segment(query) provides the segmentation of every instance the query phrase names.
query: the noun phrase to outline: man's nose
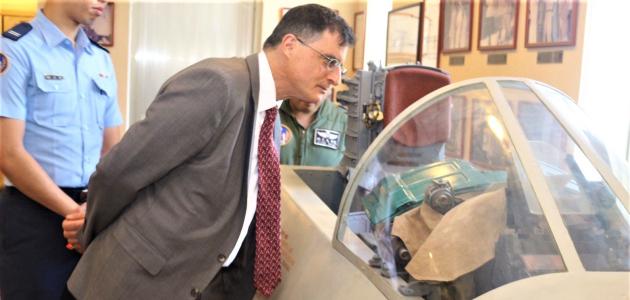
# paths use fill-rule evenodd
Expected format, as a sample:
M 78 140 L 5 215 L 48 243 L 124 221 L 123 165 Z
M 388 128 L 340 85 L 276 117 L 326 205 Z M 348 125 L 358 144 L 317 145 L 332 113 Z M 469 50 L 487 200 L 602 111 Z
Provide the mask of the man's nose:
M 329 82 L 333 85 L 337 85 L 341 83 L 341 68 L 338 67 L 333 70 L 330 71 L 327 78 Z

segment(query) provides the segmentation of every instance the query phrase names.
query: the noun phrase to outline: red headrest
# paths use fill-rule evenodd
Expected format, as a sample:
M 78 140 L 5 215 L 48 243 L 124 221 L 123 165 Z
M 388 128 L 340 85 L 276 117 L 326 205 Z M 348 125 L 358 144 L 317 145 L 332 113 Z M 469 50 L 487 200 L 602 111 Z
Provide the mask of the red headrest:
M 384 125 L 386 126 L 399 114 L 411 104 L 433 91 L 450 83 L 450 76 L 436 69 L 420 66 L 406 66 L 395 68 L 387 72 L 384 99 Z M 422 112 L 413 119 L 406 122 L 394 135 L 394 140 L 406 146 L 419 147 L 447 141 L 450 133 L 450 101 L 441 101 Z

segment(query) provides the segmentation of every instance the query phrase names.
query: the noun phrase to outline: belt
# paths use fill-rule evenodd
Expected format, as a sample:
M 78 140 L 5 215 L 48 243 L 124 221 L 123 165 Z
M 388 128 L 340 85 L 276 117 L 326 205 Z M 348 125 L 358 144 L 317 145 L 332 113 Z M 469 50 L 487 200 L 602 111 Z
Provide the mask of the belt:
M 86 187 L 74 187 L 70 188 L 64 187 L 59 187 L 62 191 L 76 202 L 78 203 L 82 203 L 86 202 L 87 198 L 87 191 Z M 13 186 L 7 186 L 5 187 L 8 191 L 17 192 L 23 194 L 23 193 Z

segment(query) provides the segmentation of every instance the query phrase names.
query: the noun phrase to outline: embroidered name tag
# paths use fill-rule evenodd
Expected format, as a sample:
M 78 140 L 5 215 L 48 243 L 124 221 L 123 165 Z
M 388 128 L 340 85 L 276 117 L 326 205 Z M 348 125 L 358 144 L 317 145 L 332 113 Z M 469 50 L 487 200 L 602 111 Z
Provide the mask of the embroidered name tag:
M 336 131 L 324 129 L 315 129 L 314 143 L 315 145 L 329 148 L 334 149 L 338 149 L 340 141 L 341 134 Z
M 47 80 L 63 80 L 64 77 L 60 75 L 56 75 L 49 74 L 45 75 L 44 74 L 44 79 Z

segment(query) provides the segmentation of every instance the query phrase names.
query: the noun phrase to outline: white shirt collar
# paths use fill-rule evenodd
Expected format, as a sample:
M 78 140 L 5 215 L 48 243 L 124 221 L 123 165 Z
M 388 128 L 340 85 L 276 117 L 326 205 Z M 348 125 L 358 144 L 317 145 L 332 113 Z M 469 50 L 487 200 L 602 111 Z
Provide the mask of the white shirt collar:
M 257 112 L 263 112 L 273 107 L 274 106 L 278 106 L 281 102 L 277 101 L 276 97 L 275 82 L 274 82 L 270 66 L 265 53 L 262 51 L 258 53 L 259 77 L 259 94 Z

